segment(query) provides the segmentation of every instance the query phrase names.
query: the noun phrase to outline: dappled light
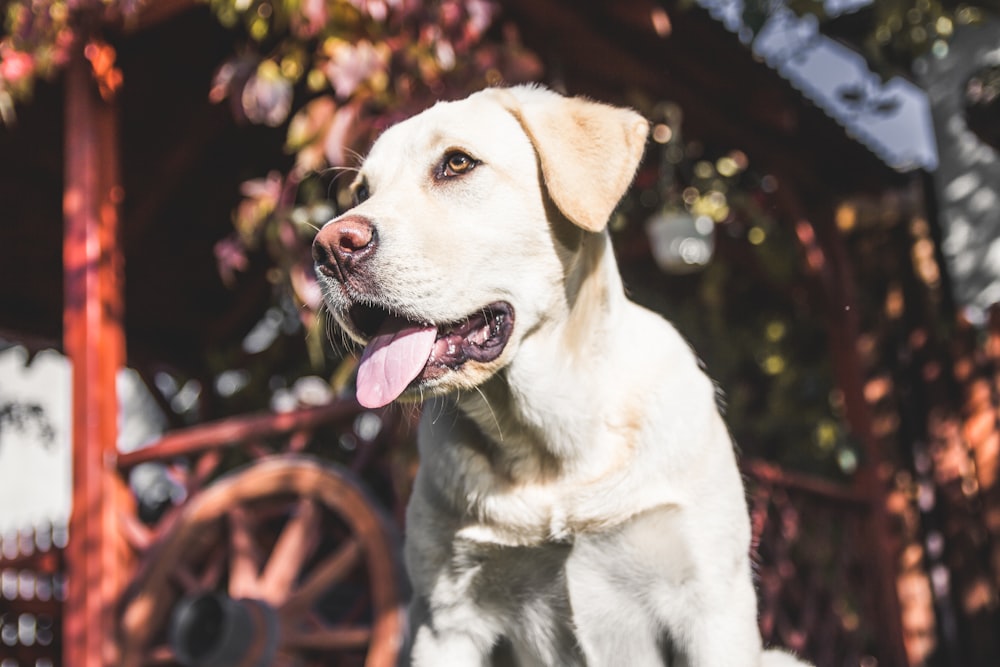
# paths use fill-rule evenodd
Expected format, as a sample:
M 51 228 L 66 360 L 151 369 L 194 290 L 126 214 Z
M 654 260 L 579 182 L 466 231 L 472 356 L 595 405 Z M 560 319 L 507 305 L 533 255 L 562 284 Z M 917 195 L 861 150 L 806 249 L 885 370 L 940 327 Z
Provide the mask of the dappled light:
M 761 627 L 766 640 L 790 647 L 825 665 L 844 664 L 877 664 L 877 637 L 873 630 L 877 605 L 873 590 L 857 586 L 866 576 L 865 545 L 869 539 L 865 534 L 861 497 L 833 493 L 835 489 L 803 483 L 799 478 L 771 475 L 767 469 L 753 466 L 752 478 L 761 477 L 751 487 L 751 510 L 757 543 L 759 584 L 762 596 Z
M 532 82 L 634 108 L 651 121 L 646 158 L 608 225 L 629 296 L 676 323 L 712 377 L 746 480 L 761 631 L 767 645 L 790 648 L 821 667 L 996 667 L 1000 658 L 1000 169 L 995 113 L 1000 95 L 996 47 L 1000 22 L 978 3 L 956 6 L 934 0 L 864 3 L 854 12 L 821 11 L 818 3 L 519 0 L 125 1 L 10 0 L 0 41 L 0 149 L 5 150 L 0 181 L 0 259 L 19 276 L 0 292 L 0 332 L 30 349 L 62 348 L 75 367 L 73 522 L 0 536 L 0 667 L 181 665 L 190 653 L 247 655 L 251 644 L 208 641 L 195 630 L 202 621 L 244 619 L 274 665 L 392 665 L 399 647 L 405 591 L 398 538 L 418 461 L 413 443 L 417 406 L 364 410 L 351 399 L 358 354 L 325 310 L 309 247 L 319 228 L 353 205 L 350 185 L 371 141 L 392 124 L 434 103 L 489 86 Z M 164 431 L 136 450 L 119 450 L 118 369 L 127 363 L 142 380 Z M 834 40 L 863 64 L 858 80 L 831 86 L 829 100 L 791 73 L 822 40 Z M 937 155 L 892 153 L 878 134 L 913 110 L 914 79 L 922 83 L 937 137 Z M 0 391 L 0 432 L 4 456 L 25 436 L 50 441 L 53 427 L 43 404 Z M 908 72 L 907 96 L 891 80 Z

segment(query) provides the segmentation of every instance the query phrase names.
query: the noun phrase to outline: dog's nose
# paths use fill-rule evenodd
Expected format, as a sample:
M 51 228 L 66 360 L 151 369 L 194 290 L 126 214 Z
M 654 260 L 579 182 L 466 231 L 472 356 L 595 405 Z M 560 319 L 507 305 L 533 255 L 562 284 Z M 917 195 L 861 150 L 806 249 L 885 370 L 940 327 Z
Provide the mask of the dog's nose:
M 369 220 L 361 216 L 346 216 L 328 223 L 320 230 L 313 241 L 312 252 L 317 267 L 322 271 L 340 280 L 344 280 L 360 261 L 371 255 L 377 245 L 377 236 L 375 228 Z

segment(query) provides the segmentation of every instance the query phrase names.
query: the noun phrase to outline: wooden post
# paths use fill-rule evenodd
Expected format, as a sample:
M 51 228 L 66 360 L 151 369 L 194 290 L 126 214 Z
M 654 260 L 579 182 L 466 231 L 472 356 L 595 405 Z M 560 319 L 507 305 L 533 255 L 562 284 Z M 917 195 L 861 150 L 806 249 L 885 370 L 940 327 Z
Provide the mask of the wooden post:
M 891 665 L 904 667 L 910 664 L 906 649 L 898 589 L 898 566 L 891 521 L 887 506 L 889 480 L 884 475 L 888 458 L 874 434 L 871 408 L 864 396 L 865 370 L 857 345 L 862 331 L 850 257 L 831 219 L 822 228 L 822 245 L 830 265 L 827 279 L 830 347 L 832 365 L 837 384 L 843 393 L 846 416 L 853 433 L 859 440 L 864 458 L 855 478 L 856 488 L 869 500 L 870 510 L 867 520 L 867 531 L 870 537 L 869 583 L 877 592 L 880 614 L 878 644 Z
M 873 433 L 871 409 L 864 396 L 864 365 L 856 345 L 862 331 L 850 258 L 832 219 L 821 220 L 825 224 L 814 225 L 806 208 L 795 194 L 791 179 L 776 195 L 782 207 L 794 217 L 793 231 L 803 256 L 806 272 L 816 280 L 826 299 L 830 358 L 836 386 L 843 392 L 846 420 L 853 435 L 858 439 L 864 454 L 863 464 L 855 476 L 855 490 L 868 501 L 869 511 L 866 521 L 866 531 L 871 539 L 871 553 L 866 574 L 877 598 L 879 618 L 878 647 L 889 665 L 907 667 L 910 663 L 907 655 L 897 585 L 898 566 L 893 543 L 893 533 L 887 507 L 887 482 L 881 476 L 886 458 Z M 814 205 L 812 211 L 832 210 L 831 206 Z
M 76 667 L 106 667 L 117 663 L 115 605 L 128 572 L 127 554 L 118 529 L 118 513 L 124 506 L 123 482 L 115 473 L 118 410 L 115 376 L 124 363 L 122 260 L 118 245 L 118 212 L 121 196 L 115 101 L 101 98 L 82 47 L 77 48 L 66 71 L 64 218 L 64 349 L 72 365 L 73 501 L 66 557 L 68 587 L 64 623 L 64 664 Z

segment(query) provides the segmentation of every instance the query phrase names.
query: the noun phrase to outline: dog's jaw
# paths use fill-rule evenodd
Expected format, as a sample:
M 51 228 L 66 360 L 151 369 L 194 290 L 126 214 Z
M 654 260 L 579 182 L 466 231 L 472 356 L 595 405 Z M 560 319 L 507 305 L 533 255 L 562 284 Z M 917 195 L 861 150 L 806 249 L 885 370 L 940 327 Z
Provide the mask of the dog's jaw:
M 473 386 L 483 379 L 483 370 L 495 364 L 506 348 L 514 330 L 514 307 L 505 300 L 486 305 L 459 321 L 438 324 L 419 318 L 411 318 L 394 314 L 385 309 L 367 304 L 357 304 L 339 314 L 337 318 L 350 335 L 366 345 L 359 364 L 357 395 L 359 402 L 369 408 L 381 407 L 401 396 L 424 392 L 437 393 L 469 383 L 469 376 L 476 377 Z

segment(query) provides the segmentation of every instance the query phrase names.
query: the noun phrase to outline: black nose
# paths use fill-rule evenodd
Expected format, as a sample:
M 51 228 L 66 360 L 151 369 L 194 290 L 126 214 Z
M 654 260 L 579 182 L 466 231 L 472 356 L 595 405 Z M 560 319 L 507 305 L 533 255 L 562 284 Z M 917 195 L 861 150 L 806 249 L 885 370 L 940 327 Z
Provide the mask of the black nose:
M 329 222 L 322 228 L 313 241 L 312 252 L 317 268 L 331 277 L 343 281 L 367 258 L 372 255 L 377 246 L 377 236 L 375 228 L 369 220 L 361 216 L 349 215 Z

